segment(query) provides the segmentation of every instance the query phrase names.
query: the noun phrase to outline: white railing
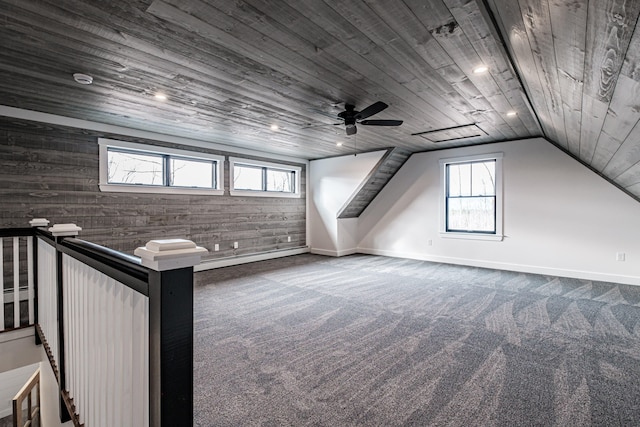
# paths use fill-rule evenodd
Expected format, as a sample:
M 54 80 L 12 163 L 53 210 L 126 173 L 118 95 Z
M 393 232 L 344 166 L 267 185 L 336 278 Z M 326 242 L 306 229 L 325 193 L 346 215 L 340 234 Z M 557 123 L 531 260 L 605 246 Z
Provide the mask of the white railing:
M 0 332 L 9 329 L 15 329 L 34 324 L 34 291 L 33 268 L 33 237 L 16 235 L 4 238 L 0 236 Z M 5 322 L 5 307 L 8 304 L 12 306 L 13 314 L 13 318 L 11 322 L 11 326 Z M 6 286 L 5 281 L 5 263 L 11 267 L 12 273 L 11 286 Z M 27 316 L 27 324 L 21 321 L 24 313 L 21 302 L 28 300 L 26 318 Z M 6 255 L 4 249 L 5 239 L 13 243 L 7 246 L 12 246 L 12 250 L 7 251 Z M 26 247 L 25 254 L 21 258 L 21 246 Z M 27 273 L 26 282 L 21 281 L 21 276 Z
M 66 366 L 66 385 L 78 413 L 80 423 L 89 426 L 149 426 L 149 381 L 148 350 L 149 298 L 68 255 L 63 255 L 63 295 Z
M 4 291 L 0 293 L 0 308 L 23 305 L 29 307 L 29 319 L 36 327 L 36 344 L 43 343 L 58 383 L 62 422 L 71 420 L 75 426 L 187 426 L 193 423 L 193 268 L 207 251 L 186 240 L 151 241 L 132 256 L 75 238 L 80 228 L 73 224 L 58 224 L 44 231 L 47 220 L 39 219 L 31 221 L 32 229 L 0 229 L 0 277 L 9 269 L 13 274 L 11 301 L 5 302 Z M 3 239 L 13 238 L 13 257 L 4 257 Z M 20 325 L 20 314 L 25 324 L 26 313 L 17 309 L 13 324 Z
M 41 330 L 47 341 L 52 356 L 57 365 L 59 361 L 57 359 L 59 353 L 58 348 L 58 329 L 57 306 L 57 281 L 56 248 L 39 237 L 37 239 L 38 262 L 37 266 L 38 286 L 38 323 Z

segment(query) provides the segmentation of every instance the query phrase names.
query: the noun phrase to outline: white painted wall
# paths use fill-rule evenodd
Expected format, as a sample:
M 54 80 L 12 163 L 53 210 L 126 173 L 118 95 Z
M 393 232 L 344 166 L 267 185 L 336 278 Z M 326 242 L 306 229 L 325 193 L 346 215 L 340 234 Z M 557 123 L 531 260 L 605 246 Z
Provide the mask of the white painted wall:
M 310 224 L 309 231 L 309 244 L 311 248 L 311 252 L 334 256 L 338 256 L 355 252 L 358 239 L 357 221 L 352 219 L 337 220 L 337 215 L 346 202 L 382 157 L 385 150 L 373 152 L 311 161 L 309 165 L 309 176 L 308 195 L 309 199 L 308 220 Z
M 65 427 L 74 425 L 70 420 L 61 424 L 60 417 L 60 395 L 57 382 L 53 371 L 49 362 L 44 348 L 40 346 L 42 361 L 40 364 L 41 398 L 41 409 L 42 425 L 49 427 Z
M 610 281 L 640 285 L 640 204 L 542 138 L 414 154 L 359 218 L 359 252 L 579 278 Z M 439 232 L 441 182 L 439 159 L 495 152 L 503 152 L 504 192 L 504 240 L 499 242 L 442 238 Z M 626 253 L 626 262 L 616 261 L 616 252 Z
M 0 374 L 0 418 L 6 417 L 12 414 L 12 401 L 15 396 L 38 368 L 40 363 L 36 363 L 30 365 L 24 366 L 4 372 Z
M 38 348 L 35 344 L 34 327 L 29 327 L 1 333 L 0 336 L 0 373 L 12 370 L 36 363 L 40 362 L 40 353 Z

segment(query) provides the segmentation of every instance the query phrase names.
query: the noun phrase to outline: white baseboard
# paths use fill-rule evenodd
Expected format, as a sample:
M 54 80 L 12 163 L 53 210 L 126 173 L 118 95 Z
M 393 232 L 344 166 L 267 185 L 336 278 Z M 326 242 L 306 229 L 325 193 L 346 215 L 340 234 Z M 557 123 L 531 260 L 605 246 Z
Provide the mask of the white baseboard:
M 298 248 L 278 250 L 256 254 L 251 254 L 205 261 L 194 267 L 195 272 L 203 271 L 230 266 L 243 264 L 253 262 L 266 260 L 307 253 L 311 250 L 307 246 Z
M 426 261 L 495 269 L 553 276 L 618 283 L 632 285 L 640 285 L 640 277 L 602 273 L 597 272 L 557 268 L 531 265 L 498 262 L 492 261 L 439 256 L 410 252 L 393 251 L 370 248 L 358 248 L 358 253 L 377 255 Z
M 323 255 L 327 256 L 338 257 L 350 255 L 358 253 L 358 248 L 353 248 L 336 251 L 337 250 L 330 250 L 315 248 L 310 248 L 310 252 L 314 254 Z

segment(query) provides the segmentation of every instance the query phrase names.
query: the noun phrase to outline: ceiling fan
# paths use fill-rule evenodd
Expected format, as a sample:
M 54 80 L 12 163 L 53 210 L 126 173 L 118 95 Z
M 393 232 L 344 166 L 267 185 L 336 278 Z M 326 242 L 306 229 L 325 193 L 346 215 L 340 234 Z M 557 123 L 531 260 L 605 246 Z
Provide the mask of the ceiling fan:
M 345 111 L 338 114 L 339 118 L 343 119 L 347 135 L 353 135 L 357 133 L 357 129 L 356 124 L 374 126 L 398 126 L 402 124 L 403 120 L 364 120 L 374 115 L 389 107 L 385 102 L 378 101 L 361 111 L 356 111 L 354 105 L 350 104 L 345 104 Z

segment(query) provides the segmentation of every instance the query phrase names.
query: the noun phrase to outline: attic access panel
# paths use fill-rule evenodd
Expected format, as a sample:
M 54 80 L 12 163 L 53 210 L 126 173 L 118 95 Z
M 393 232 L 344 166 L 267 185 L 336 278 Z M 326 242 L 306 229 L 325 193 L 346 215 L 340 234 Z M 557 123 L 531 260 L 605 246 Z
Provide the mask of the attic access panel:
M 464 125 L 428 131 L 411 134 L 414 136 L 420 136 L 434 143 L 438 143 L 483 136 L 488 134 L 475 124 L 470 124 L 468 125 Z

